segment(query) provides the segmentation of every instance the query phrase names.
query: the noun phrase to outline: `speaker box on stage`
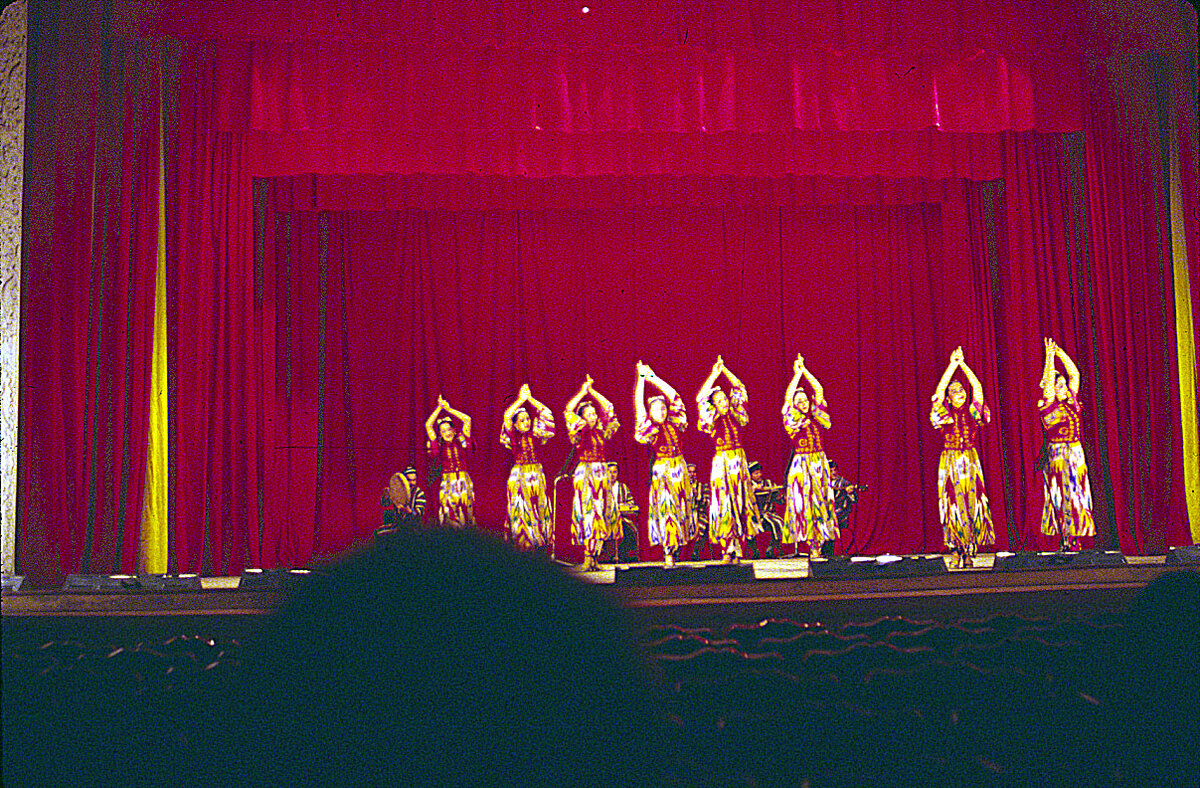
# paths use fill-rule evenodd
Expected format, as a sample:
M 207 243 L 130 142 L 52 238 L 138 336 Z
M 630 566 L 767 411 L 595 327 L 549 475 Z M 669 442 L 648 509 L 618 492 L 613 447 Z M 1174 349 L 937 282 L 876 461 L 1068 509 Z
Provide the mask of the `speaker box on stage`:
M 1003 552 L 997 553 L 993 565 L 993 571 L 1032 571 L 1050 569 L 1072 569 L 1087 567 L 1125 565 L 1127 561 L 1121 552 L 1095 549 L 1076 552 L 1038 552 L 1028 551 L 1015 553 Z
M 243 570 L 239 579 L 238 590 L 286 591 L 305 581 L 313 575 L 312 571 L 307 569 L 289 569 L 285 568 L 267 569 L 252 568 Z
M 1200 545 L 1188 545 L 1184 546 L 1173 547 L 1169 549 L 1165 559 L 1165 563 L 1171 565 L 1193 565 L 1200 564 Z
M 821 579 L 849 579 L 905 577 L 938 575 L 947 573 L 948 569 L 942 556 L 902 556 L 885 555 L 876 557 L 855 557 L 839 556 L 828 559 L 810 560 L 809 577 Z
M 636 566 L 626 567 L 618 566 L 615 571 L 614 585 L 627 586 L 664 586 L 755 582 L 753 567 L 749 562 L 737 564 L 714 564 L 697 567 L 678 565 L 668 570 L 660 566 Z
M 6 595 L 9 594 L 16 594 L 21 593 L 25 577 L 20 575 L 2 575 L 2 593 Z

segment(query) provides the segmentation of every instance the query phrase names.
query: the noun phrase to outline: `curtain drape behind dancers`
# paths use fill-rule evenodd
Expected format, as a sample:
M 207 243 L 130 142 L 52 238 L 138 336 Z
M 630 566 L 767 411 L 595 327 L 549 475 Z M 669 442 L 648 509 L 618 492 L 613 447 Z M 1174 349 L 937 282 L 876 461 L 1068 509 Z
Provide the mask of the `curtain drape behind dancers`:
M 506 409 L 499 441 L 513 453 L 513 465 L 507 481 L 507 512 L 509 533 L 513 542 L 523 549 L 536 549 L 550 544 L 553 534 L 553 519 L 551 503 L 547 495 L 546 477 L 536 451 L 539 443 L 543 444 L 555 435 L 553 414 L 549 407 L 535 399 L 527 383 L 521 386 L 518 398 Z
M 683 400 L 673 388 L 654 373 L 650 367 L 639 361 L 637 365 L 638 379 L 635 397 L 636 423 L 635 440 L 649 446 L 654 452 L 648 503 L 648 530 L 650 544 L 663 546 L 665 567 L 674 567 L 676 554 L 695 537 L 695 520 L 692 513 L 692 487 L 681 447 L 680 436 L 687 428 L 687 418 Z M 663 393 L 644 400 L 647 381 Z
M 976 448 L 977 427 L 990 422 L 990 412 L 983 398 L 982 385 L 975 374 L 966 363 L 961 346 L 954 350 L 932 398 L 931 424 L 943 434 L 943 447 L 939 462 L 939 512 L 943 527 L 945 544 L 957 557 L 958 567 L 970 567 L 978 546 L 994 544 L 994 528 L 985 491 L 982 467 Z M 950 381 L 956 369 L 960 367 L 972 386 L 972 397 L 968 406 L 966 388 L 959 380 Z
M 747 460 L 739 437 L 739 427 L 748 424 L 749 418 L 746 408 L 748 394 L 744 384 L 727 369 L 720 355 L 696 397 L 699 410 L 698 429 L 713 437 L 715 449 L 710 474 L 709 538 L 712 543 L 721 545 L 724 564 L 739 561 L 743 554 L 742 541 L 748 536 L 754 536 L 759 532 L 758 510 L 752 494 Z M 717 377 L 724 375 L 731 389 L 728 395 L 716 383 Z
M 1043 395 L 1037 404 L 1045 432 L 1043 454 L 1037 465 L 1042 468 L 1044 499 L 1040 530 L 1045 536 L 1057 536 L 1061 550 L 1080 550 L 1080 537 L 1095 535 L 1091 493 L 1086 462 L 1081 442 L 1081 419 L 1082 405 L 1079 397 L 1080 377 L 1078 368 L 1067 354 L 1052 339 L 1046 338 L 1044 369 L 1040 385 Z M 1055 357 L 1061 358 L 1069 379 L 1055 370 Z
M 620 426 L 611 402 L 592 388 L 593 380 L 589 375 L 579 390 L 568 402 L 564 412 L 564 418 L 570 440 L 577 453 L 577 463 L 573 477 L 572 535 L 575 542 L 584 548 L 583 570 L 590 571 L 598 568 L 596 558 L 602 550 L 606 540 L 620 537 L 620 521 L 605 460 L 605 442 L 611 439 Z
M 792 442 L 792 456 L 788 472 L 786 493 L 787 504 L 784 522 L 785 540 L 795 544 L 797 554 L 802 541 L 808 543 L 810 559 L 818 557 L 824 546 L 828 553 L 839 534 L 834 502 L 835 492 L 828 460 L 823 450 L 821 431 L 831 428 L 831 420 L 823 388 L 817 379 L 804 365 L 803 357 L 798 355 L 793 364 L 794 373 L 787 387 L 781 411 L 785 430 Z M 811 398 L 801 383 L 802 378 L 807 381 L 812 390 Z
M 439 394 L 438 405 L 427 420 L 425 426 L 428 439 L 427 450 L 430 457 L 440 460 L 441 470 L 438 519 L 441 526 L 457 528 L 475 526 L 473 481 L 465 468 L 464 452 L 471 448 L 471 420 L 469 416 L 452 408 L 445 398 Z M 462 427 L 456 426 L 456 419 Z

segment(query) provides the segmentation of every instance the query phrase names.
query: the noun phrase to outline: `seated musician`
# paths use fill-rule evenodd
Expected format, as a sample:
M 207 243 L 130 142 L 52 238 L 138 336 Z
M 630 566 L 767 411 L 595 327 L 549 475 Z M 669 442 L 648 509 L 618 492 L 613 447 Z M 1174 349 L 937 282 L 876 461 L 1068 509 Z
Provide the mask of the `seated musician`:
M 701 556 L 701 551 L 707 549 L 708 544 L 710 491 L 710 485 L 699 481 L 695 463 L 688 463 L 687 467 L 692 488 L 693 514 L 695 521 L 693 530 L 696 535 L 691 546 L 690 560 L 695 561 L 699 560 Z
M 778 509 L 783 504 L 782 487 L 765 478 L 760 461 L 752 461 L 749 466 L 752 489 L 762 520 L 762 530 L 770 533 L 770 542 L 764 553 L 764 558 L 777 558 L 782 551 L 782 529 L 783 521 Z M 751 541 L 752 558 L 759 558 L 757 544 Z
M 425 492 L 418 483 L 418 474 L 417 470 L 414 466 L 410 465 L 404 470 L 404 475 L 409 484 L 410 490 L 410 508 L 418 524 L 423 524 L 427 501 Z
M 636 502 L 628 485 L 618 479 L 619 468 L 617 462 L 607 462 L 609 480 L 621 524 L 621 534 L 619 539 L 614 535 L 616 563 L 638 562 L 638 545 L 637 516 L 640 509 Z
M 400 532 L 412 533 L 419 529 L 421 521 L 414 511 L 412 504 L 412 486 L 404 472 L 396 472 L 391 476 L 388 486 L 384 488 L 381 494 L 382 524 L 375 532 L 376 538 Z
M 840 474 L 836 461 L 829 460 L 833 486 L 835 492 L 834 503 L 835 514 L 839 525 L 839 530 L 843 531 L 847 530 L 849 517 L 858 498 L 859 493 L 868 489 L 868 484 L 854 484 Z

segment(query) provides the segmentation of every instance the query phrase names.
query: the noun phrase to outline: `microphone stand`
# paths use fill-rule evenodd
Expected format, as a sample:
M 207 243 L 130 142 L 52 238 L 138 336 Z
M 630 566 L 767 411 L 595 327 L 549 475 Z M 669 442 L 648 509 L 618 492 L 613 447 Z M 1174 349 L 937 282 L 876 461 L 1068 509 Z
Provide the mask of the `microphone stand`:
M 550 546 L 550 558 L 552 561 L 556 560 L 556 543 L 557 521 L 557 495 L 559 482 L 572 477 L 574 473 L 561 473 L 554 478 L 552 485 L 552 518 L 553 526 L 551 531 Z

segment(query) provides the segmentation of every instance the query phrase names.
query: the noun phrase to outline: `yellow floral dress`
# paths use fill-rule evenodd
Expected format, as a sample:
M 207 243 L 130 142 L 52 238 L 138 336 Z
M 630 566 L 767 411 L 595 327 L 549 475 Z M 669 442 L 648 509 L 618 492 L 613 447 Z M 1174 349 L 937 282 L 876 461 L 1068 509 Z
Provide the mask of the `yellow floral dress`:
M 714 438 L 715 448 L 710 474 L 709 539 L 714 544 L 720 544 L 724 551 L 740 554 L 742 540 L 757 535 L 761 528 L 758 509 L 753 493 L 747 460 L 739 436 L 739 427 L 747 425 L 749 418 L 746 408 L 748 394 L 743 384 L 734 387 L 729 397 L 730 407 L 724 414 L 719 414 L 709 400 L 699 402 L 698 429 Z
M 674 549 L 691 542 L 696 536 L 696 524 L 693 511 L 693 491 L 680 443 L 680 434 L 687 429 L 686 411 L 682 399 L 677 395 L 671 400 L 666 420 L 660 424 L 645 416 L 637 424 L 635 437 L 638 442 L 649 445 L 655 453 L 652 469 L 649 496 L 648 533 L 650 543 Z
M 501 431 L 500 442 L 514 453 L 514 463 L 507 480 L 507 509 L 509 533 L 514 542 L 523 547 L 532 548 L 549 544 L 553 534 L 553 515 L 551 503 L 547 493 L 547 483 L 543 468 L 537 457 L 536 446 L 555 436 L 552 412 L 547 408 L 541 408 L 533 419 L 530 431 L 522 432 L 514 427 Z
M 939 462 L 939 512 L 942 524 L 945 544 L 954 551 L 968 557 L 976 554 L 978 546 L 995 544 L 994 527 L 985 490 L 982 466 L 975 446 L 978 427 L 991 421 L 990 409 L 981 401 L 973 401 L 959 410 L 949 407 L 945 398 L 934 403 L 930 416 L 932 425 L 943 433 L 943 448 Z

